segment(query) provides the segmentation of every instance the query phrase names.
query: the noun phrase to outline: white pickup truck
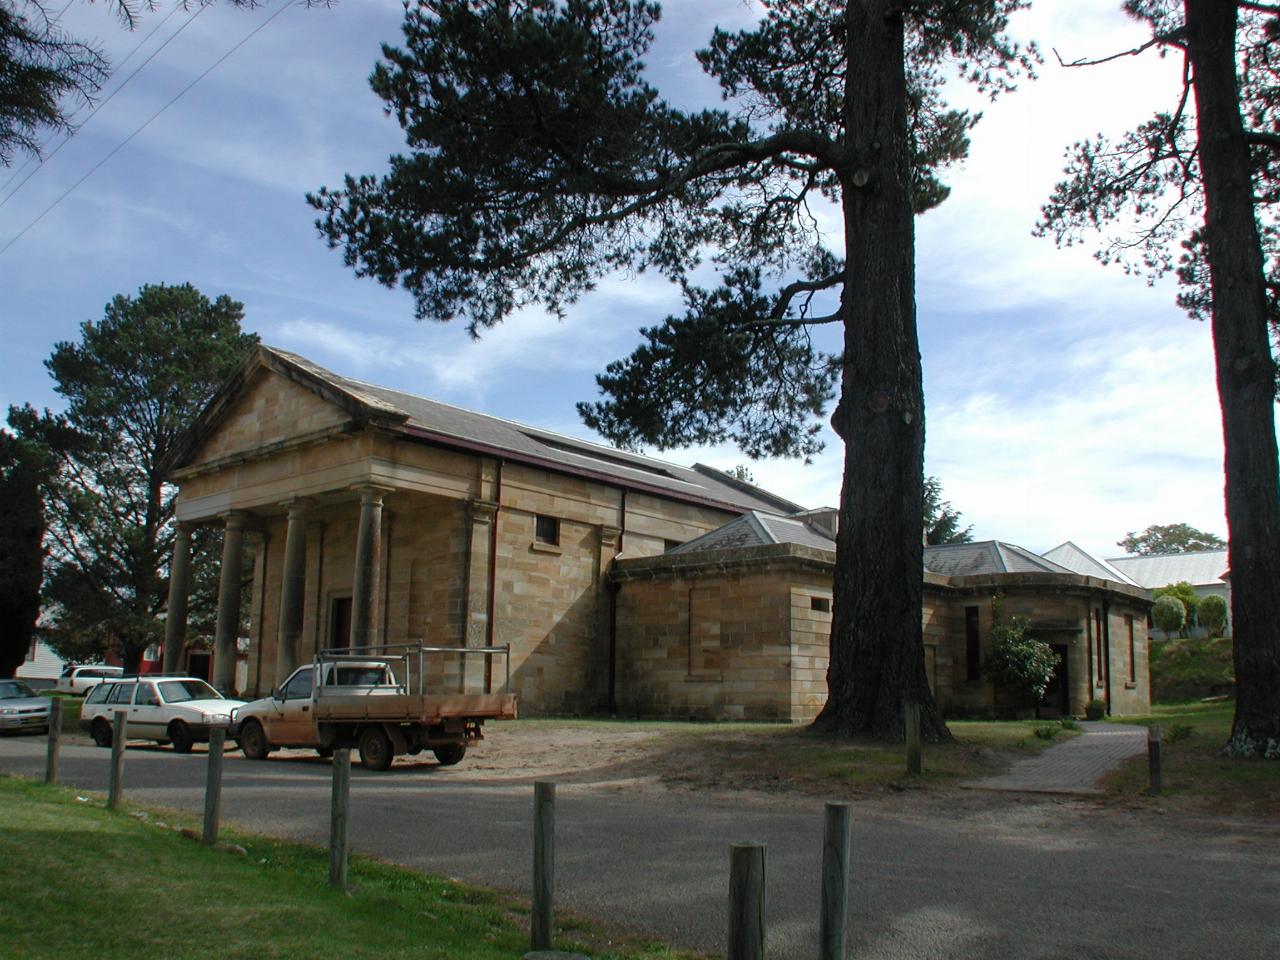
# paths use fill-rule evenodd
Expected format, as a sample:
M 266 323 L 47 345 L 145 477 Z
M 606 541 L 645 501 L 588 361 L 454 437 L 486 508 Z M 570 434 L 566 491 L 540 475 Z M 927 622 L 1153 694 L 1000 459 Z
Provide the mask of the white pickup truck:
M 300 667 L 269 696 L 236 708 L 231 729 L 247 758 L 264 759 L 277 747 L 310 748 L 327 757 L 338 747 L 357 747 L 365 769 L 385 771 L 397 755 L 415 755 L 430 748 L 441 766 L 461 762 L 470 743 L 483 738 L 482 725 L 487 719 L 515 719 L 517 712 L 516 697 L 510 693 L 509 667 L 503 692 L 492 693 L 494 657 L 509 657 L 509 647 L 432 647 L 416 644 L 385 648 L 351 648 L 320 651 L 311 664 Z M 470 687 L 480 687 L 482 692 L 467 692 Z

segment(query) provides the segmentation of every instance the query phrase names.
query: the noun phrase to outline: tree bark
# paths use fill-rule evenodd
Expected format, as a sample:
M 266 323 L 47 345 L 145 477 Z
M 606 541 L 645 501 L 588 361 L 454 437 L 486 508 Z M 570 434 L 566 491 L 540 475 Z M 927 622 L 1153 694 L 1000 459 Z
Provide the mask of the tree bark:
M 1263 260 L 1255 217 L 1249 149 L 1239 109 L 1235 51 L 1237 5 L 1218 0 L 1185 0 L 1186 23 L 1196 105 L 1201 173 L 1205 191 L 1205 233 L 1212 292 L 1212 326 L 1218 388 L 1222 412 L 1236 686 L 1236 709 L 1232 732 L 1224 753 L 1280 759 L 1280 550 L 1280 498 L 1274 416 L 1274 363 L 1270 352 Z
M 842 304 L 845 339 L 840 400 L 832 424 L 845 443 L 844 477 L 840 506 L 827 702 L 814 727 L 843 735 L 863 733 L 900 740 L 905 738 L 904 707 L 908 701 L 920 704 L 922 737 L 934 741 L 951 739 L 926 681 L 921 615 L 923 574 L 923 391 L 914 302 L 914 224 L 908 144 L 904 25 L 899 5 L 888 0 L 860 0 L 847 6 L 846 144 L 853 160 L 841 173 L 846 244 L 846 279 Z

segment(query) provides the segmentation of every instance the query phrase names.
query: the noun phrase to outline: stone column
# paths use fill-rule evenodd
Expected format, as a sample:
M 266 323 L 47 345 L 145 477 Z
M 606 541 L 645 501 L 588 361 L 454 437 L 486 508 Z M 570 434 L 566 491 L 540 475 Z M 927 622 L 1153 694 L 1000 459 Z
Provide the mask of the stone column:
M 244 516 L 237 513 L 226 514 L 215 632 L 215 646 L 213 676 L 213 685 L 223 694 L 229 693 L 233 687 L 240 617 L 242 574 L 242 554 L 244 527 Z
M 175 535 L 170 572 L 169 594 L 166 610 L 165 637 L 162 668 L 165 673 L 181 673 L 188 617 L 188 603 L 191 580 L 190 562 L 191 544 L 191 526 L 185 523 L 176 523 Z
M 361 494 L 360 517 L 356 547 L 352 596 L 352 620 L 350 646 L 371 646 L 375 638 L 374 627 L 378 620 L 382 521 L 383 496 L 391 489 L 369 485 L 355 488 Z
M 287 502 L 288 516 L 282 575 L 279 611 L 279 628 L 274 683 L 281 684 L 297 666 L 299 640 L 302 632 L 306 581 L 306 543 L 307 537 L 306 518 L 307 500 L 296 499 Z

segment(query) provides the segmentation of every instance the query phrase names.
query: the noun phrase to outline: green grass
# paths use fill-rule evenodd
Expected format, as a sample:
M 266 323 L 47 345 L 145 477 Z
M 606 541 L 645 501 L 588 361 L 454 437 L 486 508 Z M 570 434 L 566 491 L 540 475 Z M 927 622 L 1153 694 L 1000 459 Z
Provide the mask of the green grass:
M 1218 753 L 1230 734 L 1234 711 L 1234 703 L 1221 701 L 1157 705 L 1150 716 L 1127 718 L 1115 721 L 1148 726 L 1159 723 L 1165 740 L 1162 749 L 1164 788 L 1159 802 L 1190 811 L 1280 820 L 1280 762 L 1226 758 Z M 1148 787 L 1147 758 L 1143 756 L 1127 764 L 1107 781 L 1108 793 L 1113 799 L 1135 799 L 1146 794 Z
M 225 840 L 241 846 L 248 854 L 208 848 L 170 828 L 195 824 L 183 815 L 113 813 L 104 809 L 102 798 L 0 776 L 0 903 L 0 955 L 10 959 L 51 958 L 58 960 L 326 960 L 452 960 L 519 957 L 528 949 L 528 905 L 519 899 L 358 857 L 350 861 L 350 893 L 327 886 L 327 850 L 255 836 L 227 835 Z M 619 939 L 597 925 L 557 913 L 561 946 L 601 957 L 636 958 L 688 957 L 649 941 Z
M 1152 642 L 1150 667 L 1153 699 L 1157 702 L 1180 702 L 1207 697 L 1229 691 L 1234 684 L 1234 668 L 1232 658 L 1232 642 L 1230 638 L 1178 639 Z

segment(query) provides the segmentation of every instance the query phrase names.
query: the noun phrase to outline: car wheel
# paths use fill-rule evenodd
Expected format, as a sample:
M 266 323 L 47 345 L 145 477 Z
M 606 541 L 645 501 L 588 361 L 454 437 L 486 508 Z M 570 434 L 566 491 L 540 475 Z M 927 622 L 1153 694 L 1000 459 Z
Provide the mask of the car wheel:
M 112 728 L 105 720 L 98 718 L 93 723 L 91 731 L 92 737 L 97 746 L 105 748 L 109 748 L 112 744 Z
M 390 767 L 393 757 L 392 748 L 390 740 L 386 733 L 379 727 L 374 726 L 365 728 L 359 739 L 359 747 L 361 765 L 370 771 L 384 771 Z
M 271 747 L 260 724 L 254 720 L 248 720 L 241 730 L 239 740 L 243 754 L 247 758 L 257 760 L 265 760 L 270 752 Z
M 168 737 L 172 744 L 174 751 L 178 753 L 191 753 L 194 741 L 191 731 L 186 724 L 179 720 L 174 720 L 169 725 L 167 731 Z
M 433 752 L 438 762 L 442 766 L 450 766 L 459 763 L 464 757 L 466 753 L 466 746 L 463 744 L 452 744 L 433 748 Z

